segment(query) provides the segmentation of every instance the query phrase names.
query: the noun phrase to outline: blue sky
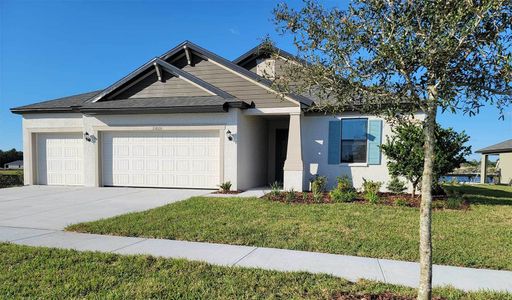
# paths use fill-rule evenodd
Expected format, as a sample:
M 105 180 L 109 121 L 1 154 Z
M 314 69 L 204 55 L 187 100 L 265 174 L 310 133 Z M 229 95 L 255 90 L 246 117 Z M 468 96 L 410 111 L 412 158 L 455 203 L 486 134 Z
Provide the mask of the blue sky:
M 48 99 L 101 89 L 116 81 L 151 58 L 159 55 L 184 40 L 190 40 L 228 59 L 232 59 L 259 43 L 267 33 L 276 41 L 279 47 L 294 53 L 291 38 L 278 35 L 270 19 L 272 10 L 278 2 L 273 1 L 23 1 L 0 0 L 0 149 L 22 148 L 21 117 L 10 113 L 9 108 Z M 444 114 L 439 116 L 439 122 L 444 126 L 466 131 L 471 137 L 470 143 L 474 150 L 512 137 L 512 113 L 509 107 L 505 121 L 499 121 L 496 109 L 484 107 L 480 115 L 470 118 L 461 114 Z

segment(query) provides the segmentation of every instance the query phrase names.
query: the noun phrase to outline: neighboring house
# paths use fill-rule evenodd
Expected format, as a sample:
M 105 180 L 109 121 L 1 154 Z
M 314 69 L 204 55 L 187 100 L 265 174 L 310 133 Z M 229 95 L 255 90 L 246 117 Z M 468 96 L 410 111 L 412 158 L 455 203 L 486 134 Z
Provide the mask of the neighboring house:
M 256 47 L 232 62 L 190 42 L 186 41 L 164 54 L 151 60 L 106 89 L 10 109 L 15 113 L 23 115 L 23 133 L 25 160 L 25 184 L 104 186 L 134 186 L 190 188 L 215 188 L 224 181 L 231 181 L 233 189 L 243 190 L 279 181 L 284 182 L 284 189 L 309 190 L 309 180 L 316 174 L 327 176 L 331 186 L 335 184 L 337 176 L 346 175 L 351 177 L 356 187 L 360 186 L 364 178 L 386 182 L 389 178 L 385 158 L 381 154 L 379 146 L 383 138 L 391 132 L 389 124 L 376 116 L 351 113 L 333 116 L 307 110 L 316 104 L 312 99 L 292 94 L 282 96 L 271 88 L 271 82 L 260 75 L 269 77 L 294 56 L 282 51 L 280 58 L 272 59 Z
M 512 184 L 512 139 L 509 139 L 500 143 L 492 145 L 476 151 L 476 153 L 481 153 L 482 156 L 481 161 L 481 183 L 485 183 L 485 179 L 487 178 L 487 171 L 488 155 L 500 155 L 496 165 L 496 170 L 499 175 L 499 184 Z
M 22 169 L 23 167 L 23 160 L 17 160 L 15 161 L 14 161 L 4 164 L 4 169 Z

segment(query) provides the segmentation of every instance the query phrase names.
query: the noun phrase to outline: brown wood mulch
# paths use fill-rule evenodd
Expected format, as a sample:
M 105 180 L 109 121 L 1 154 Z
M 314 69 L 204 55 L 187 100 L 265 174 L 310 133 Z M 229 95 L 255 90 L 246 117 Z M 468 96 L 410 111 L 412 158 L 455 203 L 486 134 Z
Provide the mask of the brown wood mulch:
M 294 204 L 330 204 L 334 203 L 327 192 L 323 193 L 322 199 L 320 201 L 313 199 L 313 192 L 294 192 L 294 197 L 290 200 L 287 195 L 290 192 L 282 192 L 277 195 L 270 193 L 266 194 L 263 198 L 268 200 Z M 419 194 L 414 197 L 410 194 L 379 193 L 379 201 L 376 205 L 415 207 L 419 209 L 421 198 Z M 445 209 L 444 204 L 448 196 L 440 195 L 438 196 L 433 196 L 433 210 L 441 210 Z M 364 199 L 362 194 L 358 193 L 355 199 L 347 203 L 354 203 L 364 205 L 369 205 L 368 201 Z M 465 200 L 459 209 L 460 210 L 465 210 L 469 209 L 469 203 Z M 406 203 L 399 205 L 395 202 L 400 199 Z
M 242 192 L 240 191 L 219 191 L 221 190 L 213 192 L 213 194 L 238 194 Z

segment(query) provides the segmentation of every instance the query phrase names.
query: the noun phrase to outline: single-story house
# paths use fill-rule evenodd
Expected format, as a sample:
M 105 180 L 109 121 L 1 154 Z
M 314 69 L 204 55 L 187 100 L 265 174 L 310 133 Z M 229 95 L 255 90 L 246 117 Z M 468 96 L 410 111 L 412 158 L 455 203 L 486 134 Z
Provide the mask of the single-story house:
M 23 167 L 23 160 L 17 160 L 15 161 L 14 161 L 4 164 L 4 169 L 22 169 Z
M 512 184 L 512 138 L 499 143 L 477 150 L 476 153 L 481 153 L 481 183 L 485 183 L 485 179 L 487 178 L 487 173 L 488 155 L 500 155 L 496 163 L 496 170 L 499 175 L 499 184 Z
M 315 107 L 315 100 L 308 97 L 291 94 L 282 95 L 271 87 L 271 77 L 295 57 L 282 50 L 278 57 L 270 56 L 257 46 L 232 62 L 189 41 L 185 41 L 164 54 L 154 58 L 113 84 L 104 89 L 14 108 L 10 111 L 23 116 L 23 141 L 25 157 L 25 184 L 58 185 L 159 187 L 216 189 L 221 182 L 231 181 L 233 189 L 243 190 L 266 185 L 275 181 L 284 182 L 284 189 L 307 190 L 312 177 L 317 174 L 327 176 L 331 186 L 335 184 L 337 176 L 349 175 L 356 187 L 360 187 L 364 178 L 386 182 L 389 178 L 385 157 L 381 153 L 379 146 L 385 136 L 391 134 L 390 125 L 379 117 L 351 112 L 336 115 L 313 112 L 308 108 Z

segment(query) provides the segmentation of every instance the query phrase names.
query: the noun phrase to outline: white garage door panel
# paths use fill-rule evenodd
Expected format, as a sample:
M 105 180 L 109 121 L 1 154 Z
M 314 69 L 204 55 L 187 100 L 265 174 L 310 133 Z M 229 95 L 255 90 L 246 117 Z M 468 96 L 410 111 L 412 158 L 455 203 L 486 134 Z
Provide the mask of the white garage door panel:
M 81 133 L 57 133 L 53 134 L 37 134 L 37 166 L 38 172 L 37 183 L 47 185 L 83 185 L 83 141 Z
M 218 131 L 175 131 L 171 132 L 108 132 L 103 135 L 102 143 L 103 173 L 103 184 L 109 186 L 137 186 L 160 187 L 209 188 L 216 188 L 220 180 L 220 159 Z

